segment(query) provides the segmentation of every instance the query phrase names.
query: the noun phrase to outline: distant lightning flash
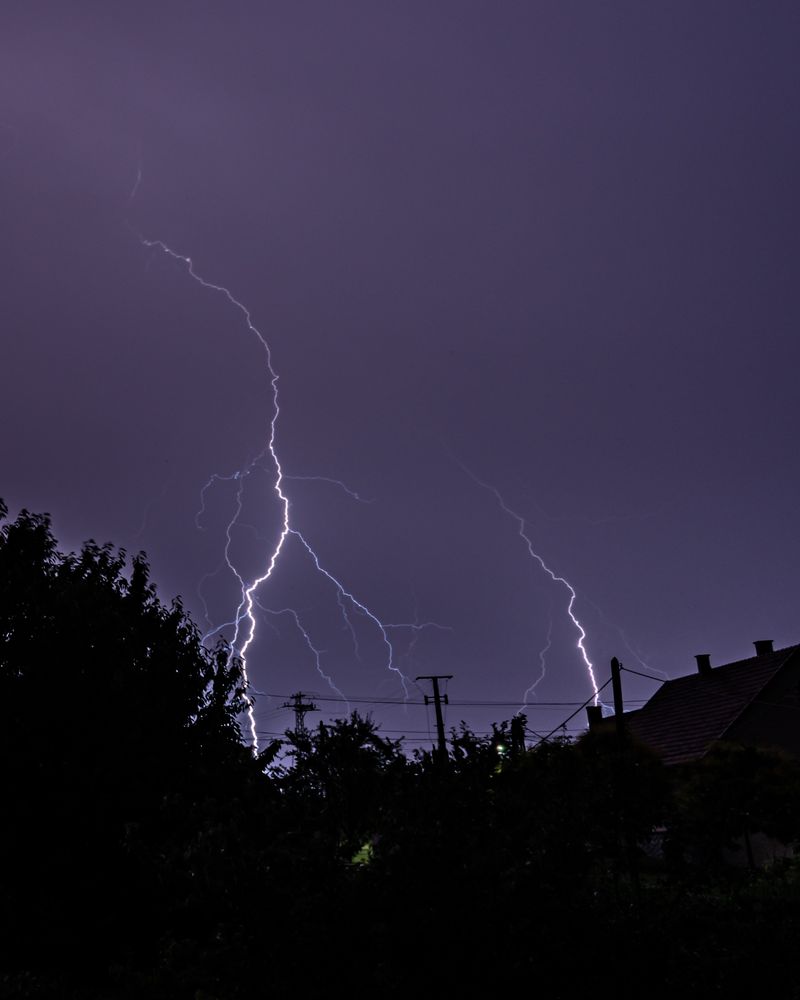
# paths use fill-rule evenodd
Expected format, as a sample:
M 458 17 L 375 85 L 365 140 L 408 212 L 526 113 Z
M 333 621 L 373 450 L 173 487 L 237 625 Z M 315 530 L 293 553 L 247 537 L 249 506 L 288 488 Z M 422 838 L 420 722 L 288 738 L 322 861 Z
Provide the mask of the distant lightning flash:
M 297 481 L 322 482 L 334 485 L 338 487 L 350 497 L 358 502 L 366 504 L 370 504 L 374 503 L 374 499 L 369 499 L 361 497 L 357 492 L 348 487 L 345 483 L 340 480 L 324 476 L 302 476 L 285 474 L 284 479 L 288 481 Z
M 546 642 L 545 646 L 539 651 L 540 674 L 525 691 L 523 695 L 523 703 L 518 711 L 523 712 L 528 703 L 528 699 L 530 695 L 534 695 L 536 687 L 543 681 L 546 675 L 546 657 L 552 645 L 552 633 L 553 625 L 552 606 L 548 617 L 548 628 Z
M 238 470 L 229 475 L 212 474 L 202 488 L 200 494 L 201 505 L 195 515 L 195 525 L 198 531 L 205 531 L 206 529 L 201 522 L 206 512 L 206 494 L 210 488 L 214 486 L 217 482 L 229 482 L 241 479 L 243 473 Z
M 235 655 L 240 659 L 246 692 L 252 691 L 248 670 L 247 654 L 255 638 L 257 621 L 254 611 L 257 591 L 273 576 L 281 553 L 290 536 L 297 539 L 311 558 L 317 571 L 326 577 L 336 588 L 337 598 L 343 610 L 347 602 L 376 626 L 386 649 L 386 667 L 397 676 L 408 698 L 408 680 L 396 664 L 395 651 L 387 630 L 404 627 L 414 629 L 436 625 L 428 622 L 425 626 L 384 625 L 371 609 L 359 600 L 322 564 L 318 555 L 304 536 L 291 522 L 289 498 L 283 489 L 284 480 L 291 478 L 315 479 L 335 483 L 359 501 L 367 502 L 339 481 L 320 477 L 290 477 L 285 475 L 276 448 L 276 431 L 280 412 L 278 388 L 278 375 L 273 365 L 269 343 L 253 322 L 249 309 L 224 286 L 206 280 L 195 271 L 192 258 L 173 251 L 164 241 L 147 239 L 136 233 L 141 245 L 150 250 L 157 250 L 184 267 L 191 278 L 203 288 L 223 296 L 243 317 L 248 330 L 257 338 L 264 351 L 272 404 L 271 417 L 268 422 L 267 442 L 261 453 L 245 468 L 226 476 L 212 475 L 201 491 L 201 507 L 195 518 L 198 528 L 205 510 L 205 494 L 211 486 L 220 481 L 237 481 L 235 510 L 226 528 L 225 537 L 224 560 L 239 585 L 241 595 L 233 620 L 210 630 L 205 640 L 227 627 L 232 627 L 233 635 L 230 645 L 229 664 Z M 231 555 L 232 534 L 242 512 L 244 486 L 249 475 L 267 454 L 274 473 L 272 489 L 281 510 L 280 530 L 271 550 L 267 555 L 260 575 L 248 580 L 239 571 Z M 319 658 L 322 651 L 317 651 L 293 609 L 283 609 L 282 613 L 291 613 L 315 656 L 319 672 L 337 692 L 332 680 L 322 671 Z M 246 712 L 254 753 L 259 749 L 252 698 L 248 696 Z M 355 631 L 348 616 L 344 611 L 345 620 L 355 639 Z M 136 194 L 141 178 L 139 172 L 131 198 Z
M 287 530 L 298 539 L 311 557 L 317 570 L 332 582 L 341 597 L 345 598 L 376 625 L 379 631 L 387 651 L 387 668 L 398 676 L 404 691 L 406 700 L 409 696 L 408 679 L 395 664 L 394 647 L 388 635 L 388 629 L 395 627 L 384 625 L 368 607 L 357 600 L 352 593 L 348 592 L 337 578 L 322 566 L 318 556 L 300 532 L 293 528 Z
M 384 627 L 388 629 L 406 629 L 412 631 L 412 637 L 404 654 L 403 660 L 410 665 L 413 663 L 414 655 L 419 638 L 424 630 L 431 628 L 443 631 L 453 632 L 455 630 L 450 626 L 445 626 L 433 621 L 419 622 L 419 605 L 416 593 L 412 591 L 414 610 L 414 622 L 411 624 L 388 624 Z
M 623 628 L 611 620 L 599 606 L 588 598 L 583 598 L 590 604 L 606 623 L 618 633 L 625 647 L 643 669 L 648 672 L 658 674 L 665 680 L 671 680 L 670 675 L 666 672 L 654 666 L 648 662 L 634 646 Z
M 292 608 L 285 608 L 278 610 L 268 608 L 257 600 L 258 607 L 267 614 L 276 617 L 287 614 L 291 616 L 306 645 L 313 655 L 317 671 L 332 691 L 338 695 L 347 705 L 347 713 L 350 713 L 350 704 L 343 692 L 338 688 L 331 677 L 323 671 L 321 659 L 324 651 L 315 646 L 307 630 L 303 625 L 297 612 Z
M 361 662 L 360 647 L 357 632 L 350 618 L 345 600 L 341 591 L 337 590 L 337 600 L 344 622 L 344 626 L 350 633 L 353 644 L 353 649 L 356 660 Z
M 594 704 L 597 705 L 599 700 L 599 688 L 596 681 L 593 664 L 589 658 L 585 645 L 587 633 L 573 611 L 577 595 L 573 587 L 566 578 L 555 573 L 534 548 L 531 540 L 527 533 L 527 526 L 524 518 L 509 507 L 496 487 L 483 481 L 462 463 L 456 460 L 461 469 L 477 484 L 494 495 L 501 509 L 517 522 L 520 536 L 526 544 L 529 554 L 552 580 L 562 585 L 569 593 L 567 612 L 578 635 L 577 646 L 589 676 L 594 696 Z M 525 694 L 532 690 L 529 686 Z
M 143 170 L 143 144 L 140 142 L 138 146 L 138 156 L 136 177 L 128 196 L 128 201 L 131 202 L 135 199 L 142 182 Z

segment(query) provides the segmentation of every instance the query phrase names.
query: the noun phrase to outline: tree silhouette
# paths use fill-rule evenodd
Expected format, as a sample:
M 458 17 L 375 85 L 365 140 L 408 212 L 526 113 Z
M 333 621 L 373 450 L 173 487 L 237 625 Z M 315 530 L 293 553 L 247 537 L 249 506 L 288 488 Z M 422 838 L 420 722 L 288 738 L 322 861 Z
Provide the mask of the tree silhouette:
M 401 742 L 382 738 L 374 721 L 354 711 L 349 718 L 320 724 L 313 730 L 290 730 L 287 734 L 289 751 L 293 758 L 293 767 L 284 770 L 280 782 L 284 795 L 296 813 L 295 825 L 313 829 L 316 842 L 323 848 L 328 858 L 349 861 L 380 830 L 382 810 L 393 800 L 393 788 L 408 763 L 401 750 Z
M 740 745 L 720 741 L 712 745 L 702 759 L 684 767 L 679 776 L 675 811 L 672 820 L 668 845 L 672 854 L 708 873 L 718 873 L 725 862 L 738 854 L 749 868 L 757 867 L 753 841 L 754 835 L 765 835 L 785 845 L 796 844 L 800 835 L 800 766 L 796 759 L 777 749 Z
M 184 824 L 191 824 L 197 802 L 231 791 L 232 777 L 254 769 L 249 752 L 242 744 L 236 718 L 243 707 L 240 666 L 223 647 L 209 653 L 178 600 L 166 607 L 158 598 L 142 553 L 128 563 L 125 552 L 89 540 L 78 554 L 59 552 L 48 517 L 23 510 L 15 520 L 0 527 L 0 790 L 6 815 L 0 829 L 0 850 L 7 861 L 0 902 L 3 926 L 11 929 L 1 945 L 18 961 L 41 950 L 44 941 L 56 962 L 130 933 L 135 919 L 132 907 L 153 875 L 147 860 L 165 852 L 166 816 L 180 801 Z
M 720 746 L 686 771 L 669 772 L 645 749 L 612 733 L 590 733 L 575 742 L 559 738 L 525 749 L 522 719 L 500 723 L 480 737 L 463 724 L 451 733 L 446 767 L 438 754 L 403 755 L 400 742 L 383 738 L 372 720 L 358 715 L 291 732 L 256 757 L 242 742 L 237 720 L 244 706 L 240 664 L 223 645 L 208 652 L 179 601 L 163 605 L 151 583 L 146 559 L 90 541 L 77 553 L 60 553 L 47 516 L 23 512 L 11 523 L 0 500 L 0 849 L 0 995 L 93 1000 L 260 996 L 267 982 L 275 993 L 297 988 L 298 968 L 309 996 L 330 990 L 330 971 L 358 950 L 363 991 L 397 998 L 419 989 L 419 971 L 397 944 L 409 939 L 446 957 L 426 980 L 429 990 L 507 991 L 536 976 L 563 996 L 566 975 L 581 996 L 597 986 L 596 970 L 625 940 L 627 977 L 639 995 L 643 981 L 655 997 L 726 992 L 781 996 L 798 921 L 796 861 L 766 893 L 761 873 L 747 873 L 754 890 L 729 899 L 723 874 L 694 894 L 691 886 L 733 840 L 760 831 L 793 841 L 800 823 L 798 763 L 766 751 Z M 649 870 L 633 865 L 635 849 L 665 816 L 676 849 L 697 865 Z M 622 874 L 642 875 L 641 905 L 632 907 Z M 751 960 L 756 930 L 760 963 Z

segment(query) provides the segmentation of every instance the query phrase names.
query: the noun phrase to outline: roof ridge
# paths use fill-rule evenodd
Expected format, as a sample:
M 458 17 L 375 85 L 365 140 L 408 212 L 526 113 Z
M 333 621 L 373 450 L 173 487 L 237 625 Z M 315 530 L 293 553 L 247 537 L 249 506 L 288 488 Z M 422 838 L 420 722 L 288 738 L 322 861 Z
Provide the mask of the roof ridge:
M 734 667 L 740 667 L 755 661 L 764 661 L 764 665 L 767 666 L 767 661 L 776 658 L 775 664 L 776 668 L 782 665 L 795 651 L 800 650 L 800 642 L 765 654 L 751 656 L 712 667 L 710 672 L 701 676 L 710 677 L 715 677 Z M 685 682 L 701 675 L 696 671 L 665 680 L 661 687 L 680 682 Z M 778 661 L 777 659 L 780 654 L 787 654 Z
M 674 762 L 701 757 L 710 743 L 725 738 L 788 664 L 800 662 L 800 643 L 759 656 L 751 657 L 718 667 L 707 673 L 691 673 L 664 683 L 647 703 L 634 713 L 625 713 L 633 734 L 652 747 L 668 761 Z
M 753 694 L 745 703 L 740 710 L 716 738 L 718 740 L 722 740 L 736 722 L 740 719 L 742 715 L 753 703 L 758 696 L 762 693 L 764 689 L 773 679 L 777 673 L 791 657 L 796 650 L 800 647 L 800 643 L 795 645 L 774 651 L 768 655 L 777 659 L 774 668 L 768 676 L 764 678 L 763 682 Z M 778 659 L 779 655 L 783 653 L 787 654 Z M 749 659 L 760 659 L 756 656 Z M 745 663 L 749 661 L 738 661 L 741 663 Z

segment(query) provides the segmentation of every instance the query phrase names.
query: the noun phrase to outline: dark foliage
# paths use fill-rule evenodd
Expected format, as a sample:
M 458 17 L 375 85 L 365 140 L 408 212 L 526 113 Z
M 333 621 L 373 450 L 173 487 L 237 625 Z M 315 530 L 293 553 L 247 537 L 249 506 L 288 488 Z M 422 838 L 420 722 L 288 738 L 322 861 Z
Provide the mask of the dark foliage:
M 756 868 L 767 841 L 790 844 L 797 840 L 800 829 L 800 763 L 780 750 L 719 742 L 714 744 L 704 758 L 676 775 L 676 795 L 670 820 L 667 850 L 675 863 L 684 865 L 697 878 L 703 873 L 716 876 L 732 863 L 746 864 L 751 869 Z
M 47 517 L 23 512 L 0 532 L 0 781 L 4 811 L 0 842 L 5 865 L 2 891 L 3 947 L 12 962 L 41 961 L 43 941 L 48 964 L 82 963 L 99 950 L 121 956 L 157 926 L 154 911 L 179 906 L 176 869 L 168 863 L 170 851 L 181 852 L 184 872 L 192 869 L 191 851 L 203 852 L 203 839 L 220 834 L 217 812 L 248 779 L 249 752 L 242 746 L 236 718 L 242 707 L 239 666 L 222 647 L 212 654 L 202 648 L 197 631 L 177 601 L 167 608 L 157 599 L 143 555 L 135 557 L 127 568 L 125 554 L 89 541 L 77 555 L 59 553 Z
M 800 996 L 793 961 L 800 909 L 800 877 L 796 863 L 750 871 L 722 863 L 763 833 L 791 845 L 800 832 L 800 784 L 796 762 L 761 749 L 721 746 L 698 765 L 668 773 L 648 751 L 610 733 L 522 746 L 520 720 L 499 724 L 484 738 L 462 725 L 451 733 L 447 759 L 425 752 L 411 758 L 361 715 L 286 734 L 257 757 L 243 744 L 237 721 L 244 704 L 240 666 L 224 647 L 208 652 L 179 602 L 163 605 L 149 580 L 146 560 L 89 542 L 78 555 L 59 553 L 47 517 L 23 513 L 0 531 L 0 793 L 3 801 L 0 966 L 0 1000 L 20 996 L 74 1000 L 234 1000 L 298 991 L 310 997 L 336 992 L 397 998 L 420 992 L 505 992 L 528 985 L 556 997 L 586 996 L 614 977 L 619 997 Z M 665 839 L 666 859 L 653 847 Z
M 328 725 L 321 723 L 313 730 L 294 730 L 287 733 L 287 748 L 292 764 L 274 773 L 289 817 L 298 837 L 312 834 L 307 850 L 329 861 L 350 862 L 362 847 L 367 857 L 371 853 L 372 839 L 382 827 L 382 811 L 393 798 L 396 783 L 407 764 L 398 741 L 388 740 L 380 736 L 371 720 L 353 712 L 350 717 Z

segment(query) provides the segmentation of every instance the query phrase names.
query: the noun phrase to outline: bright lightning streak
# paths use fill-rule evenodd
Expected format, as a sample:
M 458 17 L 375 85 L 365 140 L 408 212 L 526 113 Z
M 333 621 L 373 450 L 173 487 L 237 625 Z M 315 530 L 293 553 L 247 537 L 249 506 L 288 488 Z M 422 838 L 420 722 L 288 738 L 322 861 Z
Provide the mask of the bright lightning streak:
M 477 484 L 494 495 L 501 509 L 518 523 L 518 534 L 526 544 L 529 554 L 552 580 L 562 585 L 569 593 L 567 612 L 578 635 L 577 646 L 588 673 L 594 695 L 594 703 L 597 704 L 599 699 L 599 689 L 596 681 L 593 664 L 589 658 L 585 645 L 586 632 L 574 612 L 574 605 L 577 598 L 576 592 L 567 579 L 555 573 L 535 550 L 528 534 L 526 521 L 521 515 L 509 507 L 497 488 L 480 479 L 462 463 L 458 461 L 460 468 Z
M 611 620 L 600 607 L 588 598 L 584 598 L 595 610 L 606 623 L 618 633 L 625 647 L 643 669 L 649 672 L 658 674 L 666 680 L 670 680 L 670 675 L 664 671 L 649 664 L 634 647 L 623 628 Z
M 259 456 L 246 468 L 228 476 L 212 475 L 201 492 L 201 507 L 196 516 L 196 525 L 201 528 L 200 520 L 205 510 L 205 493 L 217 481 L 237 481 L 235 512 L 227 525 L 224 561 L 238 582 L 241 595 L 233 621 L 212 629 L 204 638 L 205 641 L 225 628 L 233 627 L 228 664 L 238 654 L 246 691 L 252 691 L 248 670 L 247 654 L 255 638 L 257 625 L 254 610 L 258 589 L 272 577 L 287 538 L 292 535 L 298 539 L 312 559 L 316 569 L 334 585 L 340 605 L 344 611 L 344 601 L 348 602 L 372 622 L 378 630 L 387 653 L 387 669 L 399 677 L 407 699 L 408 693 L 407 678 L 395 664 L 395 650 L 386 630 L 397 628 L 423 628 L 436 623 L 385 626 L 375 614 L 344 587 L 342 583 L 322 565 L 317 554 L 302 534 L 291 524 L 289 498 L 283 490 L 284 473 L 276 448 L 276 432 L 280 412 L 278 388 L 278 375 L 273 365 L 269 343 L 254 324 L 249 309 L 224 286 L 206 280 L 195 271 L 192 258 L 174 251 L 164 241 L 147 239 L 136 233 L 141 245 L 150 250 L 158 250 L 185 268 L 191 279 L 205 289 L 222 295 L 243 317 L 248 330 L 256 337 L 264 350 L 272 405 L 272 415 L 268 423 L 267 443 Z M 272 488 L 281 510 L 281 527 L 272 551 L 267 555 L 261 574 L 247 581 L 239 571 L 231 557 L 232 535 L 242 511 L 245 480 L 254 467 L 268 452 L 274 472 Z M 258 751 L 258 742 L 252 698 L 248 697 L 246 710 L 253 750 Z M 334 482 L 357 500 L 363 499 L 338 481 L 321 477 L 294 477 Z M 316 654 L 315 649 L 294 610 L 284 609 L 293 614 L 310 647 Z M 358 649 L 355 630 L 345 611 L 344 616 Z M 141 178 L 137 175 L 137 182 L 130 196 L 135 195 Z M 333 687 L 333 683 L 320 669 L 320 673 Z
M 241 599 L 236 612 L 229 662 L 237 652 L 242 664 L 243 679 L 248 691 L 250 686 L 247 664 L 247 652 L 255 637 L 256 623 L 253 612 L 254 594 L 263 583 L 271 577 L 290 528 L 288 498 L 282 490 L 282 469 L 275 447 L 277 421 L 280 414 L 277 383 L 278 375 L 273 366 L 270 346 L 253 322 L 249 309 L 225 287 L 205 280 L 194 269 L 192 259 L 173 250 L 161 240 L 149 240 L 139 235 L 140 242 L 148 249 L 157 249 L 184 266 L 192 279 L 204 288 L 222 295 L 244 318 L 247 328 L 258 340 L 264 350 L 272 398 L 272 415 L 269 425 L 268 439 L 265 451 L 269 452 L 275 471 L 274 492 L 282 509 L 282 527 L 274 548 L 261 575 L 247 584 L 230 559 L 231 531 L 241 511 L 243 480 L 238 487 L 236 512 L 226 528 L 225 560 L 241 585 Z M 252 698 L 247 699 L 247 713 L 254 752 L 258 750 L 258 744 Z M 245 636 L 240 644 L 241 633 Z

